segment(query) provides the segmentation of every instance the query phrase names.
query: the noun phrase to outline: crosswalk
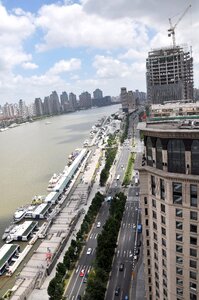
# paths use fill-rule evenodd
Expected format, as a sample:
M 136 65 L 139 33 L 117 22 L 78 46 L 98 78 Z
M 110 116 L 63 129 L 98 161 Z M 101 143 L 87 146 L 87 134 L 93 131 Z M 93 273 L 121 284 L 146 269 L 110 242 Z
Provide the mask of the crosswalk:
M 132 250 L 128 249 L 129 250 L 117 250 L 116 256 L 119 258 L 119 257 L 122 258 L 127 258 L 128 259 L 133 257 L 133 253 Z
M 99 233 L 91 233 L 89 237 L 89 239 L 97 239 L 97 237 Z

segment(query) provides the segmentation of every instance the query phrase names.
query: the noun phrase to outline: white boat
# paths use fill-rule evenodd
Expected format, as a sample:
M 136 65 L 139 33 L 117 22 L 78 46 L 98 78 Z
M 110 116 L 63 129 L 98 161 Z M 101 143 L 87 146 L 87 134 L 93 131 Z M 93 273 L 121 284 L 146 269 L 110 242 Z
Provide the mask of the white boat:
M 48 188 L 47 186 L 47 191 L 53 191 L 53 189 L 58 182 L 62 176 L 62 174 L 58 174 L 57 176 L 57 174 L 53 174 L 53 175 L 49 181 Z
M 2 236 L 2 240 L 5 240 L 10 233 L 11 230 L 13 229 L 15 225 L 13 223 L 8 227 L 6 228 L 3 235 Z
M 21 207 L 16 210 L 14 214 L 14 223 L 16 223 L 20 221 L 24 218 L 26 214 L 29 209 L 29 205 L 27 206 Z

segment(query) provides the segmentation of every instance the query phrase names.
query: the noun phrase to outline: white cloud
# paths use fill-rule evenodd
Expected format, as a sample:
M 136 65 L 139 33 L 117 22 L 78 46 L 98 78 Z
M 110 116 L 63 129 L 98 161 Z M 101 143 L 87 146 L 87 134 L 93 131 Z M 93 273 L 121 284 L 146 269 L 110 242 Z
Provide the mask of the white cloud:
M 44 51 L 48 49 L 62 47 L 85 47 L 103 49 L 113 49 L 116 47 L 126 48 L 135 43 L 137 38 L 145 38 L 144 34 L 134 22 L 128 18 L 124 18 L 121 20 L 106 20 L 97 15 L 87 14 L 83 9 L 81 5 L 77 4 L 61 6 L 53 4 L 48 6 L 44 6 L 40 9 L 38 18 L 36 20 L 36 25 L 44 30 L 44 43 L 36 45 L 39 51 Z
M 34 63 L 28 62 L 24 62 L 22 65 L 23 68 L 29 70 L 27 69 L 33 70 L 38 68 L 38 65 Z
M 33 23 L 32 19 L 29 14 L 28 16 L 24 15 L 19 15 L 9 14 L 0 2 L 0 20 L 1 18 L 0 27 L 0 33 L 1 31 L 0 40 L 0 72 L 11 71 L 13 67 L 31 59 L 31 54 L 26 53 L 23 49 L 22 44 L 24 40 L 30 36 L 34 31 L 35 27 Z
M 81 61 L 80 59 L 72 58 L 71 59 L 67 61 L 68 60 L 61 60 L 55 64 L 52 68 L 49 69 L 48 74 L 59 74 L 65 72 L 67 72 L 80 69 L 81 67 Z

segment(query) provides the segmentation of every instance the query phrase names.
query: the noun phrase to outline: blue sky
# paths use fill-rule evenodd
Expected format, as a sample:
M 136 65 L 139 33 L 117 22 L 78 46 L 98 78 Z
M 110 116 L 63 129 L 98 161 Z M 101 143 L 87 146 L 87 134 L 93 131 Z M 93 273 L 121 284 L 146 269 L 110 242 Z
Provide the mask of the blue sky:
M 1 0 L 0 6 L 0 104 L 18 102 L 21 98 L 27 103 L 33 102 L 36 97 L 43 97 L 50 94 L 52 90 L 56 90 L 59 94 L 63 91 L 76 93 L 78 95 L 83 91 L 93 92 L 96 88 L 101 88 L 105 95 L 117 96 L 120 92 L 120 87 L 125 86 L 129 90 L 137 90 L 146 91 L 145 81 L 145 62 L 148 52 L 153 48 L 171 45 L 171 40 L 167 37 L 168 18 L 175 15 L 172 21 L 175 23 L 186 8 L 190 1 L 183 0 L 169 1 L 119 0 L 88 0 L 74 1 L 70 0 L 56 1 L 49 0 L 43 1 L 35 0 L 31 1 L 23 0 Z M 176 35 L 177 43 L 187 43 L 193 45 L 193 53 L 198 53 L 199 36 L 192 34 L 198 31 L 197 12 L 199 8 L 198 0 L 192 0 L 192 7 L 186 14 L 176 29 Z M 198 57 L 194 55 L 195 71 L 195 85 L 197 88 L 199 75 L 198 68 Z

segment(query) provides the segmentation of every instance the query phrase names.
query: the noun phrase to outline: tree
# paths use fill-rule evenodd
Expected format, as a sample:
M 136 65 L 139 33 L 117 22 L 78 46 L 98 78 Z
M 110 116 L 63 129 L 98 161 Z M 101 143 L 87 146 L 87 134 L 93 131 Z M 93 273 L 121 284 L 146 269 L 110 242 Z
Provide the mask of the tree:
M 63 283 L 58 282 L 56 278 L 56 277 L 52 279 L 49 284 L 48 289 L 48 295 L 50 296 L 50 300 L 60 300 L 62 299 L 63 291 L 64 293 L 64 288 Z

